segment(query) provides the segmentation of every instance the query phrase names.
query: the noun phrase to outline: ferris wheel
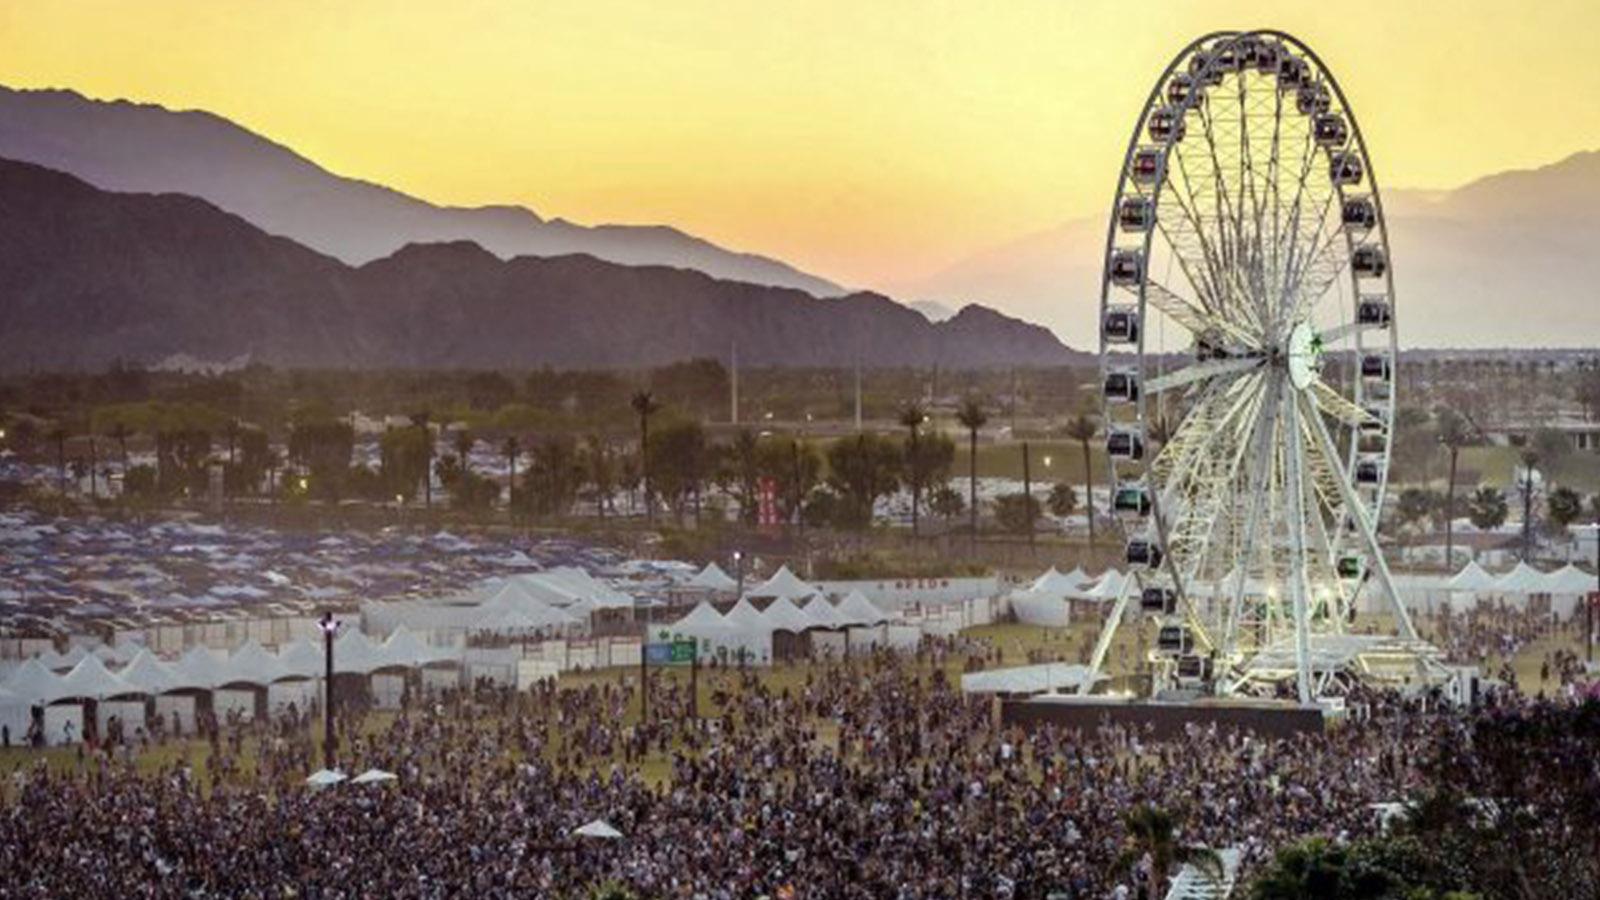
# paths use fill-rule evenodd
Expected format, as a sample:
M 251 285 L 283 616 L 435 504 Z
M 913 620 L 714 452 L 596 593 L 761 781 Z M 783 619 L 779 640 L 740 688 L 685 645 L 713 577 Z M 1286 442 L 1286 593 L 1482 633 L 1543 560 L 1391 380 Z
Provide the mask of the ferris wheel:
M 1394 436 L 1397 341 L 1390 250 L 1374 170 L 1351 108 L 1335 80 L 1310 49 L 1286 33 L 1217 32 L 1191 43 L 1169 64 L 1152 89 L 1129 142 L 1108 227 L 1100 306 L 1101 383 L 1113 512 L 1122 522 L 1129 579 L 1095 650 L 1092 666 L 1100 670 L 1117 623 L 1131 602 L 1159 623 L 1151 660 L 1157 684 L 1202 686 L 1223 694 L 1292 679 L 1303 702 L 1334 688 L 1336 670 L 1361 655 L 1406 654 L 1422 645 L 1398 595 L 1376 539 Z M 1359 597 L 1376 593 L 1393 624 L 1387 643 L 1351 634 Z

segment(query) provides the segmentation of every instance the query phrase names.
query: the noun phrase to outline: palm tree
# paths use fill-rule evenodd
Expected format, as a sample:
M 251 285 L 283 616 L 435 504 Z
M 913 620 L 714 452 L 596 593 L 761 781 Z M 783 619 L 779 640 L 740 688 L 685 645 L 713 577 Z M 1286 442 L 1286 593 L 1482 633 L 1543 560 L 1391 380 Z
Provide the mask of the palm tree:
M 515 511 L 516 466 L 520 451 L 519 441 L 515 435 L 506 437 L 501 450 L 507 458 L 509 472 L 507 494 L 508 509 Z
M 919 528 L 919 517 L 921 480 L 918 469 L 919 464 L 918 445 L 919 429 L 928 416 L 918 402 L 912 401 L 902 407 L 898 419 L 899 423 L 908 429 L 906 479 L 910 484 L 912 495 L 912 521 L 913 537 L 917 536 Z
M 67 477 L 66 472 L 65 445 L 67 437 L 67 431 L 62 425 L 56 425 L 50 430 L 48 438 L 55 443 L 57 454 L 58 482 L 58 489 L 63 498 L 66 493 L 66 483 Z
M 119 446 L 122 473 L 125 480 L 128 468 L 128 458 L 127 441 L 133 432 L 123 421 L 116 421 L 108 432 L 108 436 L 117 441 Z
M 431 497 L 432 467 L 434 451 L 432 433 L 430 429 L 430 422 L 431 414 L 427 409 L 411 414 L 410 419 L 413 427 L 420 429 L 425 441 L 423 475 L 425 499 L 425 507 L 431 511 Z
M 1114 863 L 1113 870 L 1117 872 L 1129 870 L 1147 856 L 1151 859 L 1151 897 L 1165 896 L 1169 873 L 1174 865 L 1193 865 L 1219 881 L 1223 874 L 1222 861 L 1216 852 L 1207 848 L 1184 846 L 1177 841 L 1176 817 L 1169 811 L 1152 805 L 1142 804 L 1127 812 L 1124 817 L 1124 825 L 1127 831 L 1123 851 Z
M 225 434 L 227 441 L 227 471 L 223 479 L 224 498 L 227 498 L 230 494 L 229 484 L 231 475 L 236 463 L 236 447 L 240 429 L 237 419 L 230 418 L 225 427 Z
M 1449 469 L 1444 510 L 1446 537 L 1446 567 L 1453 567 L 1453 537 L 1454 505 L 1458 456 L 1461 449 L 1470 439 L 1465 419 L 1452 409 L 1444 408 L 1438 412 L 1439 441 L 1449 452 Z
M 635 393 L 631 400 L 631 408 L 639 418 L 640 434 L 640 463 L 645 499 L 647 522 L 654 523 L 652 489 L 648 454 L 649 434 L 649 418 L 660 410 L 660 405 L 654 398 L 650 391 L 642 390 Z
M 461 470 L 464 475 L 470 473 L 470 467 L 469 456 L 477 441 L 468 429 L 462 428 L 455 433 L 454 440 L 454 447 L 460 462 Z
M 1095 544 L 1093 493 L 1093 484 L 1090 442 L 1096 436 L 1098 429 L 1098 422 L 1089 415 L 1080 413 L 1066 426 L 1066 433 L 1069 438 L 1079 441 L 1082 448 L 1084 467 L 1084 506 L 1088 523 L 1089 544 L 1092 551 Z
M 969 431 L 969 530 L 975 542 L 977 530 L 976 469 L 976 456 L 978 432 L 988 422 L 988 416 L 976 397 L 968 397 L 957 413 L 958 422 Z

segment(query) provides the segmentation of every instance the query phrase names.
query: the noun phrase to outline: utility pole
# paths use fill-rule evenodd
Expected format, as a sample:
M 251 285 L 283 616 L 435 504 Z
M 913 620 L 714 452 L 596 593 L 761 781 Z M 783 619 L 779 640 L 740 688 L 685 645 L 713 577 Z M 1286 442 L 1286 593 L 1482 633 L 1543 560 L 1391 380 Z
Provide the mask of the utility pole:
M 730 421 L 736 427 L 739 423 L 739 380 L 737 345 L 737 341 L 733 341 L 731 351 L 731 378 Z
M 1024 493 L 1023 513 L 1027 522 L 1027 533 L 1030 550 L 1034 545 L 1033 499 L 1031 492 L 1031 475 L 1029 445 L 1027 441 L 1022 441 L 1022 450 Z
M 647 665 L 648 657 L 647 653 L 649 633 L 649 627 L 648 622 L 644 627 L 641 640 L 640 657 L 641 714 L 640 719 L 640 727 L 644 726 L 648 719 L 649 689 Z
M 340 624 L 334 619 L 332 611 L 324 612 L 319 622 L 324 637 L 325 649 L 324 712 L 324 767 L 330 771 L 334 769 L 336 754 L 336 741 L 334 706 L 334 642 Z
M 854 419 L 855 429 L 858 434 L 863 430 L 862 400 L 862 388 L 861 365 L 859 356 L 855 364 Z
M 1523 514 L 1523 548 L 1522 559 L 1525 563 L 1529 561 L 1531 553 L 1531 507 L 1533 484 L 1533 471 L 1531 461 L 1524 459 L 1523 482 L 1524 507 Z

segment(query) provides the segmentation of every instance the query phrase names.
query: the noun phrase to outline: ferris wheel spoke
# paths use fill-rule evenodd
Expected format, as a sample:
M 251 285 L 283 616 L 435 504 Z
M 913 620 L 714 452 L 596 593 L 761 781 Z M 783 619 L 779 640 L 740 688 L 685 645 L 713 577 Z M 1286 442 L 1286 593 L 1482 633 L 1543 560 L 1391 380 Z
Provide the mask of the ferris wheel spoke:
M 1373 571 L 1377 574 L 1380 585 L 1395 615 L 1403 637 L 1412 641 L 1420 640 L 1408 611 L 1400 599 L 1380 546 L 1377 541 L 1372 521 L 1349 482 L 1340 478 L 1338 483 L 1351 519 L 1370 559 Z M 1324 423 L 1313 402 L 1307 399 L 1308 415 L 1316 441 L 1322 453 L 1331 458 L 1337 458 L 1337 451 Z
M 1318 380 L 1311 382 L 1309 390 L 1315 399 L 1315 403 L 1322 412 L 1351 427 L 1358 427 L 1371 424 L 1378 421 L 1375 417 L 1345 397 L 1325 382 Z
M 1186 299 L 1176 294 L 1158 282 L 1148 282 L 1146 286 L 1146 302 L 1171 319 L 1198 337 L 1213 333 L 1231 339 L 1246 350 L 1260 350 L 1260 341 L 1254 334 L 1222 316 L 1199 308 Z
M 1169 542 L 1174 558 L 1188 561 L 1183 573 L 1191 583 L 1202 574 L 1210 557 L 1210 550 L 1222 522 L 1234 517 L 1238 496 L 1238 480 L 1258 423 L 1263 391 L 1258 387 L 1247 400 L 1235 405 L 1242 412 L 1218 428 L 1211 448 L 1191 471 L 1180 495 L 1184 499 L 1174 515 L 1175 524 L 1169 528 Z
M 1349 338 L 1368 331 L 1378 330 L 1385 327 L 1381 324 L 1368 322 L 1349 322 L 1320 332 L 1320 336 L 1325 347 L 1330 347 Z
M 1146 386 L 1146 391 L 1155 394 L 1181 387 L 1216 378 L 1238 374 L 1260 368 L 1265 362 L 1264 357 L 1252 356 L 1243 358 L 1218 360 L 1196 363 L 1152 379 Z
M 1276 388 L 1277 377 L 1270 378 L 1271 385 L 1262 395 L 1273 399 L 1263 403 L 1263 415 L 1256 430 L 1252 464 L 1248 474 L 1246 487 L 1251 498 L 1240 550 L 1236 557 L 1233 584 L 1227 595 L 1229 602 L 1224 621 L 1223 654 L 1225 659 L 1232 659 L 1237 644 L 1249 574 L 1257 556 L 1256 547 L 1268 501 L 1274 458 L 1273 441 L 1280 404 L 1276 401 L 1282 394 Z
M 1202 196 L 1196 189 L 1196 177 L 1190 174 L 1185 149 L 1181 143 L 1172 153 L 1177 159 L 1181 183 L 1168 175 L 1166 184 L 1169 189 L 1167 193 L 1182 216 L 1182 222 L 1170 226 L 1164 217 L 1157 215 L 1157 226 L 1204 307 L 1211 312 L 1221 312 L 1225 305 L 1226 283 L 1224 266 L 1203 222 Z

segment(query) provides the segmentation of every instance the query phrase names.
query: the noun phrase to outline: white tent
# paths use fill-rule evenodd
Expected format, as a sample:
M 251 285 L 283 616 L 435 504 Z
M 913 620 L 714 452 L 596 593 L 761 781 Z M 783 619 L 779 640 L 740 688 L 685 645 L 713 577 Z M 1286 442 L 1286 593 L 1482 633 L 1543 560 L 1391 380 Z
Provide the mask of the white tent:
M 1494 591 L 1496 584 L 1496 579 L 1478 564 L 1476 560 L 1472 560 L 1459 572 L 1447 582 L 1446 588 L 1453 592 L 1477 593 Z
M 818 627 L 830 629 L 838 629 L 846 627 L 852 623 L 844 616 L 823 596 L 817 595 L 810 599 L 801 609 Z
M 384 666 L 419 667 L 451 658 L 452 654 L 442 648 L 433 647 L 424 642 L 414 633 L 402 625 L 396 628 L 379 648 L 379 658 Z
M 574 835 L 590 838 L 606 840 L 615 840 L 623 837 L 622 833 L 603 820 L 597 819 L 573 830 Z
M 770 597 L 782 599 L 796 600 L 811 596 L 817 592 L 816 588 L 806 583 L 793 574 L 786 566 L 782 566 L 779 570 L 765 582 L 749 592 L 749 597 Z
M 210 690 L 231 681 L 232 673 L 225 660 L 220 658 L 210 650 L 202 646 L 195 646 L 179 660 L 175 670 L 181 682 L 181 687 L 198 688 Z
M 382 665 L 378 650 L 362 632 L 353 629 L 348 631 L 336 639 L 334 649 L 334 669 L 336 674 L 368 674 Z
M 1583 571 L 1573 564 L 1569 563 L 1546 576 L 1549 592 L 1561 594 L 1586 594 L 1592 591 L 1600 590 L 1600 582 L 1596 576 Z
M 1108 569 L 1094 585 L 1080 590 L 1075 596 L 1079 599 L 1089 600 L 1099 602 L 1113 601 L 1119 596 L 1123 589 L 1127 576 L 1117 569 Z
M 817 626 L 813 619 L 803 612 L 787 597 L 777 597 L 761 614 L 764 625 L 773 630 L 781 630 L 799 633 Z
M 738 627 L 759 629 L 767 627 L 761 611 L 757 610 L 747 599 L 741 598 L 729 612 L 724 615 L 724 620 Z
M 279 661 L 291 675 L 306 678 L 315 678 L 324 675 L 326 670 L 325 650 L 320 644 L 309 641 L 296 641 L 279 648 L 278 655 Z
M 1016 593 L 1031 593 L 1044 596 L 1063 596 L 1084 586 L 1090 579 L 1079 569 L 1074 569 L 1072 573 L 1062 574 L 1053 566 L 1037 578 L 1025 589 Z
M 728 575 L 714 563 L 709 563 L 701 571 L 685 582 L 685 586 L 720 593 L 731 593 L 737 590 L 738 584 L 736 580 Z
M 1494 584 L 1494 590 L 1500 593 L 1522 595 L 1548 592 L 1548 581 L 1544 574 L 1524 561 L 1520 561 L 1513 569 L 1497 579 Z
M 727 635 L 737 630 L 737 626 L 729 622 L 708 602 L 700 602 L 689 613 L 668 627 L 671 632 L 693 637 L 718 637 Z
M 108 670 L 99 658 L 91 654 L 84 657 L 61 681 L 63 696 L 98 700 L 116 696 L 136 695 L 143 692 Z
M 703 653 L 723 656 L 744 654 L 757 660 L 770 657 L 771 647 L 771 629 L 762 624 L 760 616 L 747 602 L 742 602 L 752 615 L 752 619 L 735 621 L 721 615 L 709 603 L 701 602 L 688 614 L 668 627 L 671 632 L 695 639 Z
M 859 590 L 853 590 L 836 606 L 836 610 L 850 625 L 874 625 L 889 621 L 891 617 L 886 614 L 865 597 Z
M 1070 606 L 1065 596 L 1058 593 L 1046 592 L 1036 592 L 1031 589 L 1015 592 L 1008 598 L 1013 613 L 1020 623 L 1048 627 L 1064 627 L 1070 624 Z
M 351 779 L 351 784 L 370 784 L 396 781 L 398 776 L 393 773 L 374 768 L 362 773 Z
M 47 705 L 70 695 L 62 682 L 61 676 L 57 675 L 36 657 L 28 659 L 13 672 L 4 687 L 10 692 L 31 705 Z
M 276 655 L 270 653 L 254 640 L 250 640 L 238 648 L 230 657 L 228 662 L 229 674 L 227 683 L 239 683 L 265 686 L 294 674 Z
M 144 693 L 154 696 L 184 686 L 177 672 L 147 649 L 140 651 L 118 674 L 128 683 Z
M 24 742 L 32 722 L 32 704 L 26 699 L 4 688 L 0 688 L 0 726 L 8 734 L 10 746 L 18 746 Z

